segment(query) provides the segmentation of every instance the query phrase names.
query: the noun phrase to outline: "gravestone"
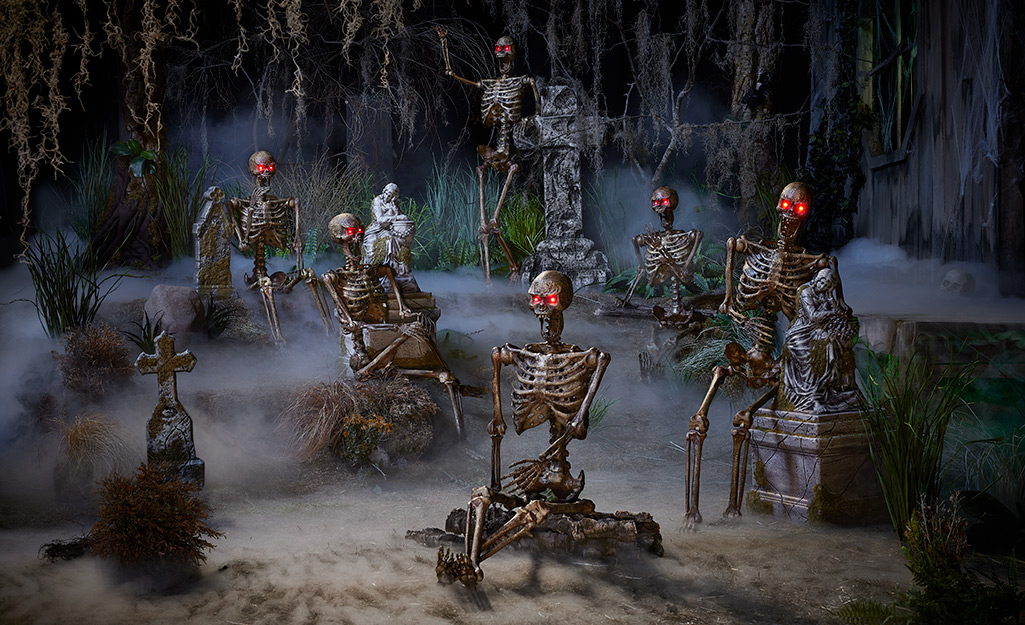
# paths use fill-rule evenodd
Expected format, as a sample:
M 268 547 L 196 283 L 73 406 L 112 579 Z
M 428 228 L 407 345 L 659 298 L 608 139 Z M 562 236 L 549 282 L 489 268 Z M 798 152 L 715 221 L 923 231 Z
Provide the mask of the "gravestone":
M 135 365 L 141 374 L 156 374 L 159 387 L 159 400 L 147 425 L 147 464 L 164 464 L 186 481 L 190 481 L 202 488 L 205 480 L 204 462 L 196 456 L 192 420 L 178 399 L 176 373 L 192 371 L 197 359 L 187 350 L 176 354 L 174 337 L 163 331 L 156 339 L 156 354 L 140 354 Z
M 538 245 L 534 253 L 525 259 L 522 265 L 522 282 L 527 285 L 543 270 L 557 270 L 567 275 L 574 285 L 604 285 L 610 276 L 609 262 L 604 253 L 594 249 L 594 242 L 583 236 L 583 219 L 580 154 L 583 147 L 600 143 L 604 132 L 602 121 L 591 118 L 579 118 L 577 95 L 571 86 L 549 85 L 541 88 L 541 110 L 539 115 L 517 126 L 517 145 L 540 150 L 543 160 L 545 220 L 545 237 Z
M 227 300 L 233 295 L 233 289 L 230 263 L 232 246 L 230 226 L 224 210 L 224 193 L 219 187 L 210 187 L 204 195 L 204 202 L 196 222 L 193 227 L 196 264 L 196 288 L 202 302 Z

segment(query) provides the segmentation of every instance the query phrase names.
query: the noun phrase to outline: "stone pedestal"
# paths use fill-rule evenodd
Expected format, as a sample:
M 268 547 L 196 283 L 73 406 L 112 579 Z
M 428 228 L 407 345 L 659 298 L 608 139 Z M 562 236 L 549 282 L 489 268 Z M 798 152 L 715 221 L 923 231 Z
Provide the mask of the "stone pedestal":
M 436 369 L 439 364 L 443 366 L 430 346 L 419 340 L 411 339 L 404 342 L 397 351 L 394 362 L 396 367 L 408 369 Z M 436 305 L 433 295 L 428 292 L 417 292 L 413 293 L 403 293 L 404 301 L 413 313 L 425 313 L 432 322 L 436 322 L 440 316 L 440 310 Z M 367 326 L 364 330 L 364 341 L 372 357 L 379 353 L 403 333 L 397 330 L 383 329 Z M 393 294 L 389 293 L 385 323 L 400 323 L 405 320 L 399 315 L 398 303 Z M 435 330 L 432 323 L 429 327 L 431 341 L 436 344 Z
M 230 263 L 231 253 L 231 230 L 224 211 L 224 193 L 219 187 L 210 187 L 204 195 L 204 203 L 196 222 L 193 227 L 196 263 L 196 288 L 202 302 L 207 303 L 212 299 L 222 301 L 229 299 L 234 292 L 233 288 Z
M 751 433 L 751 442 L 754 489 L 747 493 L 747 507 L 749 511 L 768 513 L 793 522 L 822 521 L 839 524 L 871 523 L 885 521 L 887 514 L 878 479 L 869 454 L 869 444 L 861 414 L 857 411 L 825 414 L 764 410 L 756 412 Z

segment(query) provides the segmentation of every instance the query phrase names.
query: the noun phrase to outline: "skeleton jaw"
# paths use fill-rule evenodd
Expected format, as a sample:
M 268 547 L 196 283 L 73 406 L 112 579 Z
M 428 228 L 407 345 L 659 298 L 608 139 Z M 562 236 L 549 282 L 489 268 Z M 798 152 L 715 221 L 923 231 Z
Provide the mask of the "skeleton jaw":
M 556 344 L 560 342 L 562 332 L 564 325 L 563 314 L 559 311 L 555 311 L 549 312 L 545 310 L 539 310 L 535 307 L 535 314 L 539 319 L 541 327 L 541 334 L 545 341 L 550 344 Z

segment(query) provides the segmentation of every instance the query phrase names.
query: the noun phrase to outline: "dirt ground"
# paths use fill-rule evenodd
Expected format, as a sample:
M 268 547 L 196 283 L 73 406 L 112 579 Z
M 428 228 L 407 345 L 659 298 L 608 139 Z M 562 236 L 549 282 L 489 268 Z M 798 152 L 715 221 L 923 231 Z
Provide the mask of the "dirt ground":
M 7 399 L 0 490 L 0 625 L 41 624 L 217 623 L 227 625 L 341 623 L 679 623 L 712 624 L 836 623 L 835 609 L 852 598 L 887 600 L 911 583 L 896 540 L 888 526 L 842 527 L 789 524 L 750 512 L 731 523 L 716 522 L 727 501 L 731 447 L 728 424 L 738 405 L 723 398 L 714 405 L 703 467 L 702 507 L 705 523 L 695 532 L 682 532 L 686 423 L 706 389 L 697 385 L 647 384 L 640 381 L 637 354 L 650 339 L 650 322 L 595 317 L 592 313 L 602 296 L 579 294 L 567 315 L 565 341 L 610 351 L 613 360 L 601 390 L 611 409 L 586 439 L 569 445 L 574 471 L 586 471 L 585 495 L 602 511 L 647 511 L 661 525 L 665 557 L 625 551 L 618 562 L 592 562 L 511 548 L 485 562 L 486 577 L 475 590 L 437 584 L 434 571 L 436 552 L 405 538 L 406 530 L 442 526 L 449 510 L 465 505 L 471 489 L 488 481 L 490 398 L 464 398 L 468 440 L 453 442 L 448 403 L 441 400 L 433 447 L 421 458 L 356 471 L 328 459 L 300 464 L 289 456 L 276 421 L 283 397 L 297 385 L 338 375 L 337 339 L 326 340 L 297 292 L 282 306 L 286 348 L 230 348 L 200 341 L 189 346 L 199 361 L 193 373 L 179 375 L 179 397 L 194 419 L 197 451 L 208 467 L 204 495 L 214 510 L 211 525 L 224 533 L 196 578 L 161 590 L 92 556 L 50 564 L 37 557 L 43 542 L 83 535 L 95 519 L 90 513 L 55 504 L 51 477 L 57 449 L 53 436 L 14 436 L 20 408 Z M 541 340 L 523 288 L 456 288 L 451 280 L 426 276 L 420 285 L 435 292 L 443 312 L 438 335 L 449 337 L 442 348 L 463 354 L 454 366 L 464 383 L 484 386 L 490 380 L 490 348 L 495 345 Z M 4 393 L 11 397 L 54 374 L 49 352 L 61 347 L 41 334 L 31 308 L 13 304 L 2 311 Z M 143 426 L 156 399 L 156 381 L 142 376 L 105 410 L 137 435 L 140 460 L 144 446 Z M 518 437 L 510 430 L 502 450 L 506 462 L 536 456 L 546 445 L 546 433 L 531 431 Z M 122 326 L 133 302 L 128 294 L 105 305 L 104 315 Z

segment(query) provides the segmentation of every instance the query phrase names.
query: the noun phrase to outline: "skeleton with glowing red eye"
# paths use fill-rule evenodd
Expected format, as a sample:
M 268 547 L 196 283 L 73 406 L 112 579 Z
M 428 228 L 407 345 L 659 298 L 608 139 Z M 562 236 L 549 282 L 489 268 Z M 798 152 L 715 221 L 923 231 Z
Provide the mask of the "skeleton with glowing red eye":
M 356 378 L 364 378 L 377 373 L 392 371 L 404 376 L 433 378 L 446 387 L 450 398 L 458 437 L 463 439 L 463 423 L 460 393 L 466 392 L 447 365 L 434 340 L 433 320 L 423 313 L 413 314 L 408 307 L 396 281 L 393 268 L 388 265 L 369 265 L 362 262 L 363 225 L 357 217 L 349 213 L 337 214 L 329 223 L 328 232 L 333 241 L 341 246 L 346 261 L 344 266 L 326 273 L 320 278 L 336 306 L 336 311 L 343 335 L 349 337 L 352 344 L 350 366 Z M 394 360 L 399 349 L 409 338 L 419 341 L 438 366 L 434 369 L 414 369 L 396 366 Z M 395 332 L 398 336 L 389 344 L 373 355 L 367 347 L 364 331 Z M 402 321 L 398 323 L 387 323 L 387 298 L 381 282 L 388 283 L 396 299 Z
M 662 230 L 656 231 L 649 228 L 632 239 L 638 263 L 637 273 L 628 287 L 626 294 L 620 301 L 624 307 L 631 307 L 630 300 L 642 277 L 647 276 L 649 283 L 656 286 L 669 281 L 672 297 L 672 308 L 670 316 L 682 314 L 682 286 L 693 287 L 693 259 L 703 235 L 699 230 L 682 231 L 674 229 L 674 211 L 679 201 L 677 192 L 670 187 L 662 186 L 654 190 L 651 198 L 652 209 L 660 218 Z
M 439 26 L 436 30 L 441 41 L 446 69 L 445 74 L 463 83 L 482 89 L 480 115 L 485 126 L 494 127 L 497 140 L 495 148 L 485 145 L 478 146 L 478 151 L 484 162 L 477 169 L 480 193 L 480 211 L 479 246 L 485 282 L 490 282 L 490 237 L 494 236 L 499 244 L 509 266 L 511 281 L 518 281 L 520 267 L 501 232 L 499 221 L 500 213 L 513 176 L 520 167 L 514 160 L 514 148 L 512 140 L 513 126 L 522 119 L 523 91 L 529 86 L 533 91 L 536 112 L 540 110 L 540 97 L 534 78 L 527 76 L 511 76 L 510 72 L 516 56 L 516 46 L 511 37 L 501 36 L 495 44 L 494 54 L 499 63 L 500 74 L 497 78 L 475 81 L 456 75 L 452 69 L 449 56 L 446 29 Z M 507 175 L 498 201 L 489 219 L 485 205 L 484 176 L 488 169 Z
M 284 343 L 274 299 L 275 290 L 287 293 L 301 280 L 310 288 L 327 332 L 330 328 L 325 304 L 316 276 L 312 269 L 303 266 L 303 239 L 301 230 L 299 201 L 294 198 L 278 198 L 270 194 L 270 182 L 275 173 L 276 165 L 275 159 L 269 152 L 260 150 L 251 155 L 247 166 L 257 185 L 249 198 L 232 198 L 225 203 L 225 213 L 237 238 L 241 252 L 253 249 L 254 261 L 253 276 L 245 275 L 244 281 L 248 289 L 260 291 L 274 342 L 279 345 Z M 266 246 L 285 250 L 291 243 L 296 256 L 296 269 L 290 273 L 278 272 L 268 276 L 266 262 Z
M 798 289 L 813 278 L 817 271 L 829 267 L 837 274 L 836 257 L 809 254 L 795 243 L 798 232 L 811 207 L 812 197 L 808 188 L 800 182 L 792 182 L 783 189 L 777 207 L 779 219 L 778 240 L 749 241 L 745 236 L 727 239 L 725 272 L 726 292 L 719 311 L 735 320 L 752 339 L 753 347 L 746 351 L 739 343 L 731 343 L 724 349 L 729 365 L 714 367 L 710 386 L 696 414 L 690 419 L 688 432 L 686 492 L 687 506 L 685 526 L 691 529 L 702 520 L 698 507 L 702 445 L 708 430 L 708 411 L 718 389 L 726 378 L 733 375 L 742 375 L 747 386 L 754 389 L 769 387 L 755 402 L 735 415 L 732 432 L 734 447 L 730 497 L 723 517 L 740 516 L 748 455 L 749 430 L 754 412 L 774 398 L 779 390 L 780 362 L 772 357 L 777 317 L 780 312 L 792 323 L 796 315 Z M 733 285 L 733 271 L 737 253 L 745 256 L 737 284 Z M 850 309 L 843 300 L 842 288 L 837 280 L 836 293 L 838 308 L 849 315 Z
M 562 342 L 563 312 L 572 303 L 573 291 L 570 279 L 558 271 L 544 271 L 536 277 L 529 288 L 530 305 L 541 326 L 541 334 L 546 342 L 527 344 L 523 349 L 510 344 L 494 348 L 492 354 L 494 416 L 487 430 L 492 438 L 491 485 L 474 489 L 468 508 L 464 553 L 452 553 L 440 549 L 437 570 L 439 581 L 450 582 L 458 580 L 469 585 L 484 578 L 479 563 L 531 530 L 551 513 L 586 514 L 594 512 L 593 501 L 578 498 L 584 484 L 584 474 L 571 476 L 567 445 L 571 439 L 584 439 L 587 434 L 590 407 L 610 360 L 610 355 L 595 348 L 584 349 Z M 511 393 L 513 423 L 517 434 L 549 422 L 550 445 L 539 457 L 514 463 L 510 474 L 501 477 L 501 442 L 506 430 L 501 397 L 501 368 L 507 365 L 516 367 Z M 514 512 L 512 519 L 485 539 L 483 534 L 487 509 L 494 502 Z M 508 490 L 503 490 L 502 478 L 511 478 Z

